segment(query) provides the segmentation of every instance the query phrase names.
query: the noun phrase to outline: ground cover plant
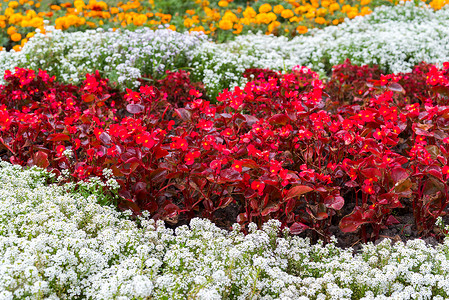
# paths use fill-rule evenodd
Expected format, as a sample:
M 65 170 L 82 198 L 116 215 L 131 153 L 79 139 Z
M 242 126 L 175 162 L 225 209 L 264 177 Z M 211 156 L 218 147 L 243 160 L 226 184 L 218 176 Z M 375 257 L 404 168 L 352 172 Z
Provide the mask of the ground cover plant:
M 139 217 L 138 222 L 129 219 L 129 214 L 117 212 L 116 208 L 97 204 L 104 195 L 100 188 L 116 186 L 109 171 L 104 171 L 108 184 L 99 179 L 85 183 L 58 185 L 48 183 L 56 177 L 36 167 L 26 169 L 1 161 L 0 169 L 0 298 L 5 299 L 165 299 L 193 299 L 426 299 L 445 299 L 449 296 L 448 267 L 449 240 L 435 247 L 428 247 L 422 239 L 392 245 L 388 239 L 377 245 L 366 244 L 355 257 L 350 249 L 342 250 L 332 243 L 311 245 L 309 240 L 291 236 L 274 219 L 266 223 L 260 231 L 255 224 L 250 224 L 250 234 L 244 235 L 237 224 L 230 232 L 218 228 L 208 220 L 192 219 L 189 227 L 183 226 L 174 230 L 167 228 L 162 221 L 156 222 L 147 215 Z M 76 185 L 79 192 L 73 192 Z

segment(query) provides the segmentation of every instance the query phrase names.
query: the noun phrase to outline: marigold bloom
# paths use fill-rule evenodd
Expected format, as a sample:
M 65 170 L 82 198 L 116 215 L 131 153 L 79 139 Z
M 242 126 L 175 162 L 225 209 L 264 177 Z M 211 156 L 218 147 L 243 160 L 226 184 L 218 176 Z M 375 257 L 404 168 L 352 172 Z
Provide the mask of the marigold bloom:
M 281 15 L 283 18 L 288 19 L 294 16 L 294 15 L 293 11 L 289 9 L 286 9 L 282 11 Z
M 13 9 L 17 8 L 19 5 L 20 4 L 16 1 L 12 1 L 8 3 L 8 7 L 12 8 Z
M 271 11 L 272 9 L 271 5 L 267 3 L 264 4 L 259 7 L 259 13 L 266 13 Z
M 20 33 L 15 33 L 11 35 L 11 40 L 15 42 L 16 42 L 20 41 L 22 37 Z
M 274 5 L 273 12 L 277 14 L 281 14 L 284 9 L 285 8 L 281 5 L 276 5 L 275 7 Z
M 218 5 L 221 7 L 226 7 L 230 4 L 226 1 L 224 0 L 222 0 L 218 2 Z
M 219 23 L 219 28 L 223 30 L 229 30 L 233 28 L 233 23 L 231 21 L 226 19 L 222 19 Z
M 247 7 L 243 13 L 243 15 L 244 17 L 249 19 L 254 18 L 255 18 L 257 14 L 255 10 L 251 7 Z
M 304 34 L 308 32 L 308 28 L 305 26 L 300 25 L 300 26 L 297 27 L 296 30 L 299 34 Z

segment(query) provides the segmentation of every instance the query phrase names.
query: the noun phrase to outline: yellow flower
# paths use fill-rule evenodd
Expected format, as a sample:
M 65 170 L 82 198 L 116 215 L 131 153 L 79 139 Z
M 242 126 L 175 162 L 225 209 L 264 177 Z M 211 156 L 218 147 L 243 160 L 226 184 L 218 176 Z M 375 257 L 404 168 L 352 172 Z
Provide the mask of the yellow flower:
M 323 8 L 319 8 L 316 13 L 318 17 L 319 16 L 325 16 L 327 13 L 327 9 Z
M 199 26 L 192 28 L 188 31 L 192 32 L 194 31 L 197 32 L 202 32 L 206 33 L 206 31 L 203 26 Z
M 361 10 L 360 14 L 363 16 L 366 15 L 370 14 L 372 12 L 370 8 L 368 7 L 363 7 Z
M 330 2 L 326 0 L 325 0 L 321 2 L 321 6 L 326 8 L 327 7 L 330 5 Z
M 356 17 L 357 15 L 357 11 L 352 10 L 347 13 L 348 18 L 352 19 Z
M 222 18 L 223 19 L 228 20 L 232 22 L 233 22 L 233 23 L 238 21 L 238 17 L 233 13 L 230 11 L 226 11 Z
M 293 11 L 289 9 L 286 9 L 282 11 L 281 15 L 283 18 L 288 19 L 294 16 L 294 15 Z
M 332 14 L 333 11 L 336 11 L 340 9 L 340 5 L 337 3 L 333 3 L 329 6 L 329 10 Z
M 171 25 L 167 28 L 173 31 L 176 31 L 176 26 L 175 25 Z
M 281 5 L 276 5 L 275 7 L 274 5 L 273 12 L 277 14 L 283 13 L 282 12 L 284 9 L 285 8 Z
M 11 40 L 15 42 L 17 42 L 21 40 L 22 38 L 22 37 L 20 33 L 13 33 L 11 36 Z
M 342 13 L 344 13 L 348 12 L 352 10 L 352 7 L 349 5 L 344 5 L 341 10 Z
M 269 24 L 268 28 L 268 32 L 270 33 L 274 31 L 274 29 L 280 26 L 281 24 L 280 22 L 276 21 L 272 22 L 271 24 Z
M 315 11 L 309 11 L 306 15 L 305 13 L 305 17 L 309 19 L 311 19 L 315 18 Z
M 195 10 L 191 9 L 187 10 L 186 9 L 186 13 L 190 15 L 194 15 L 195 14 Z
M 243 29 L 243 25 L 241 24 L 236 24 L 233 26 L 235 30 L 234 29 L 233 34 L 239 34 L 241 33 Z
M 322 17 L 319 17 L 315 18 L 315 21 L 316 23 L 321 25 L 326 23 L 326 20 Z
M 193 26 L 194 24 L 192 20 L 193 19 L 187 18 L 184 20 L 184 27 L 189 28 Z
M 266 13 L 271 11 L 272 9 L 271 5 L 267 3 L 264 4 L 259 7 L 259 13 Z
M 79 11 L 82 11 L 83 8 L 86 7 L 86 6 L 83 0 L 75 0 L 74 3 L 75 8 Z
M 221 7 L 227 7 L 229 4 L 226 0 L 222 0 L 218 2 L 218 5 Z
M 50 8 L 51 9 L 55 11 L 57 11 L 61 9 L 61 7 L 57 5 L 51 5 Z
M 136 26 L 140 26 L 144 25 L 147 21 L 147 16 L 143 14 L 139 14 L 135 16 L 134 16 L 133 20 L 133 24 Z
M 119 9 L 116 7 L 111 7 L 110 11 L 112 15 L 113 14 L 118 14 L 119 13 Z
M 339 24 L 339 20 L 337 19 L 336 19 L 332 21 L 333 26 L 334 25 L 338 25 Z
M 7 34 L 10 35 L 14 34 L 16 31 L 17 30 L 16 27 L 12 26 L 10 26 L 7 30 Z
M 254 18 L 255 18 L 257 14 L 255 10 L 251 7 L 247 7 L 243 13 L 243 15 L 244 17 L 249 19 Z
M 233 22 L 231 21 L 226 19 L 222 19 L 219 23 L 219 28 L 223 30 L 229 30 L 233 28 Z
M 371 1 L 369 0 L 361 0 L 360 4 L 361 6 L 365 6 L 369 4 Z
M 19 5 L 20 4 L 16 1 L 12 1 L 8 3 L 8 7 L 14 9 L 18 7 Z
M 308 28 L 305 26 L 300 25 L 300 26 L 297 27 L 296 30 L 299 34 L 304 34 L 308 32 Z

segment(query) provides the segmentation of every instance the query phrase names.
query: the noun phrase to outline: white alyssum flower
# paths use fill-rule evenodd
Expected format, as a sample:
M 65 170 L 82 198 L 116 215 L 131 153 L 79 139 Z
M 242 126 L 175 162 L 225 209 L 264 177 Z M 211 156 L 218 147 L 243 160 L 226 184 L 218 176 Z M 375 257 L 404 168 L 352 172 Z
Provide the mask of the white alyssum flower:
M 351 249 L 339 249 L 334 243 L 310 245 L 309 240 L 287 235 L 280 231 L 280 222 L 270 219 L 260 231 L 251 224 L 251 234 L 244 235 L 237 224 L 231 232 L 218 228 L 208 220 L 194 218 L 188 226 L 182 226 L 172 230 L 161 221 L 154 222 L 146 212 L 139 219 L 139 225 L 129 218 L 129 213 L 117 212 L 113 207 L 98 205 L 99 195 L 94 185 L 89 186 L 94 193 L 89 196 L 75 192 L 67 193 L 74 185 L 47 185 L 50 174 L 36 167 L 25 169 L 0 161 L 0 299 L 164 299 L 168 294 L 170 299 L 355 299 L 444 299 L 449 297 L 449 239 L 435 247 L 428 246 L 421 240 L 393 244 L 387 239 L 377 245 L 365 244 L 360 254 L 353 255 Z M 104 170 L 104 175 L 113 180 L 111 170 Z

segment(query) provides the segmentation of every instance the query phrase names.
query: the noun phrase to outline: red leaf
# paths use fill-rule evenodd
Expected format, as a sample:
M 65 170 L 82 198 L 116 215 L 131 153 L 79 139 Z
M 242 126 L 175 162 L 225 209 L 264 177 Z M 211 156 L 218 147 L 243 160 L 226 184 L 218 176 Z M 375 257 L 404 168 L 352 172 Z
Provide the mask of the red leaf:
M 273 116 L 268 120 L 270 124 L 275 125 L 273 124 L 282 125 L 286 125 L 290 120 L 290 118 L 285 114 L 277 114 Z
M 157 148 L 153 148 L 153 150 L 155 154 L 155 158 L 156 160 L 166 156 L 170 153 L 167 150 L 163 149 L 159 146 L 155 147 Z
M 279 210 L 280 208 L 280 204 L 278 204 L 273 206 L 267 207 L 266 208 L 262 210 L 261 215 L 264 216 L 265 216 L 273 212 L 275 212 Z
M 342 232 L 347 233 L 356 231 L 360 225 L 366 223 L 364 219 L 363 218 L 362 212 L 360 207 L 355 207 L 352 213 L 351 214 L 344 217 L 342 219 L 339 226 L 342 231 Z
M 328 218 L 328 214 L 325 212 L 318 212 L 317 215 L 317 219 L 319 220 L 323 220 Z
M 324 205 L 328 208 L 331 208 L 335 210 L 340 210 L 344 205 L 344 198 L 338 195 L 339 196 L 335 196 L 331 195 L 327 197 L 326 197 L 324 201 Z
M 449 87 L 443 86 L 432 86 L 431 89 L 436 92 L 442 94 L 446 96 L 449 96 Z
M 385 225 L 389 226 L 390 225 L 396 224 L 400 224 L 400 223 L 394 216 L 390 215 L 387 220 L 385 224 Z
M 405 180 L 409 177 L 409 175 L 406 171 L 406 170 L 400 167 L 396 167 L 391 170 L 391 176 L 395 184 Z
M 401 85 L 397 83 L 393 82 L 388 85 L 387 89 L 395 92 L 399 92 L 405 94 L 405 91 Z
M 102 132 L 99 136 L 100 141 L 107 145 L 110 144 L 111 144 L 111 138 L 109 134 L 105 132 Z
M 190 121 L 191 119 L 191 115 L 190 111 L 187 110 L 183 108 L 179 108 L 175 109 L 176 114 L 184 121 Z
M 288 190 L 285 196 L 285 200 L 302 195 L 313 190 L 311 187 L 303 185 L 293 186 L 290 190 Z
M 243 159 L 241 160 L 240 161 L 242 166 L 244 167 L 253 168 L 251 169 L 258 168 L 259 166 L 254 160 L 250 159 Z
M 221 199 L 219 206 L 216 208 L 224 208 L 226 207 L 234 201 L 235 200 L 231 197 L 227 197 L 223 199 Z
M 240 213 L 237 217 L 237 222 L 239 223 L 243 223 L 247 222 L 248 218 L 246 214 L 247 213 Z
M 289 229 L 291 234 L 299 234 L 306 230 L 306 229 L 310 229 L 308 228 L 310 227 L 304 224 L 299 222 L 295 222 L 295 223 L 291 225 Z
M 295 208 L 296 200 L 297 199 L 289 199 L 287 202 L 285 210 L 285 214 L 287 215 Z
M 376 168 L 366 168 L 364 169 L 360 169 L 361 174 L 367 178 L 375 178 L 375 177 L 379 178 L 381 177 L 381 173 L 380 169 Z
M 143 112 L 145 108 L 143 105 L 137 104 L 129 104 L 126 106 L 126 110 L 130 113 L 133 114 L 137 114 Z
M 173 218 L 174 216 L 178 215 L 179 209 L 179 207 L 172 203 L 168 203 L 170 204 L 165 205 L 164 209 L 167 214 L 167 215 L 169 218 Z
M 84 102 L 88 103 L 94 101 L 96 98 L 96 96 L 92 94 L 85 94 L 81 96 L 83 97 L 82 98 Z
M 34 162 L 36 165 L 37 166 L 45 169 L 46 168 L 49 166 L 48 155 L 45 153 L 41 151 L 38 151 L 34 156 Z
M 53 134 L 49 135 L 48 139 L 46 140 L 51 141 L 69 141 L 71 137 L 65 134 L 59 133 L 55 133 L 57 134 Z

